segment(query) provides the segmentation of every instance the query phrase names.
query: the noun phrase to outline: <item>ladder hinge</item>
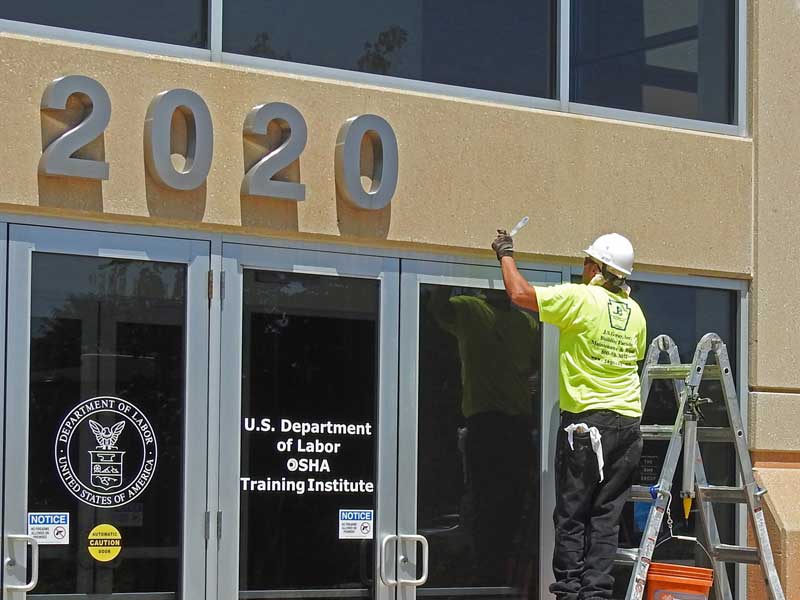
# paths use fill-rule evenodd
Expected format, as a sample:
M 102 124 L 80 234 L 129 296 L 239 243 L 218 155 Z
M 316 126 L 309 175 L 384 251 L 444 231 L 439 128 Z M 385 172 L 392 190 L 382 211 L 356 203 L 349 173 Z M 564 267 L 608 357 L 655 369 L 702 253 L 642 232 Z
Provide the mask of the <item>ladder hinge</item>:
M 213 297 L 213 281 L 214 279 L 212 270 L 209 270 L 208 273 L 208 285 L 207 283 L 208 298 L 210 301 Z
M 218 511 L 217 514 L 217 538 L 218 540 L 222 538 L 222 523 L 223 515 L 222 511 Z
M 206 541 L 208 541 L 210 537 L 210 523 L 211 515 L 209 511 L 208 510 L 205 514 L 204 535 Z

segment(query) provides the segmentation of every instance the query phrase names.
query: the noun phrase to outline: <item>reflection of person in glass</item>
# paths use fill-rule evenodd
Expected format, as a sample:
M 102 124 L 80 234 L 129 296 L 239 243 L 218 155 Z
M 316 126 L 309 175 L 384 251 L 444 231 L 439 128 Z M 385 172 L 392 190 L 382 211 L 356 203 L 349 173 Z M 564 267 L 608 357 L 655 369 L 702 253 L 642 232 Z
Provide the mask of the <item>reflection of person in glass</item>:
M 531 428 L 532 392 L 538 384 L 536 377 L 539 371 L 539 344 L 538 321 L 532 316 L 513 307 L 504 293 L 490 291 L 485 295 L 450 295 L 449 288 L 436 288 L 432 294 L 430 306 L 439 324 L 457 339 L 461 366 L 462 399 L 461 410 L 466 422 L 464 446 L 467 478 L 473 507 L 472 531 L 474 543 L 476 585 L 507 585 L 517 579 L 512 558 L 520 550 L 514 547 L 518 539 L 523 510 L 531 480 L 532 455 Z
M 492 245 L 500 262 L 507 293 L 515 304 L 538 312 L 542 321 L 560 327 L 559 351 L 561 423 L 558 432 L 555 464 L 556 486 L 554 573 L 556 581 L 549 589 L 557 598 L 567 600 L 596 600 L 612 598 L 614 579 L 611 573 L 618 543 L 619 519 L 642 451 L 640 387 L 637 361 L 643 359 L 646 345 L 646 323 L 640 307 L 631 297 L 626 280 L 632 271 L 634 255 L 631 243 L 619 234 L 602 235 L 587 249 L 583 272 L 583 284 L 565 284 L 549 287 L 532 287 L 518 271 L 513 258 L 513 239 L 504 231 L 500 231 Z

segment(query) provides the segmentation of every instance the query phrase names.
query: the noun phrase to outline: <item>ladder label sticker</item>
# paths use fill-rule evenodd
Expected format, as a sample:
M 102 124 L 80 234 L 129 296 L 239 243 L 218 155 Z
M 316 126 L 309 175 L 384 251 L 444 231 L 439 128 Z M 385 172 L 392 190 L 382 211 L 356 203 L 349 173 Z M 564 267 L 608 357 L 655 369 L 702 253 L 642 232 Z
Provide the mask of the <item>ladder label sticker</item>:
M 33 538 L 41 545 L 68 545 L 70 542 L 70 516 L 68 512 L 30 512 L 28 516 L 27 530 L 29 536 Z
M 374 510 L 361 509 L 341 509 L 339 512 L 339 539 L 373 539 Z
M 759 508 L 754 510 L 753 517 L 756 530 L 758 534 L 759 540 L 759 544 L 760 546 L 762 541 L 769 541 L 767 526 L 764 514 L 762 510 Z

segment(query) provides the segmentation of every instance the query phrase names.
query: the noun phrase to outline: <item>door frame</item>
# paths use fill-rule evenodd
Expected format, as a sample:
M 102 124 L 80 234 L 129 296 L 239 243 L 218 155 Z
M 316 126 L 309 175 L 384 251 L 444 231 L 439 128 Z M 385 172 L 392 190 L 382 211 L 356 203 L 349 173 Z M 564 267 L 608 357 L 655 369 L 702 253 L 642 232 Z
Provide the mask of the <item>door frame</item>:
M 220 392 L 219 517 L 221 524 L 218 557 L 217 598 L 239 598 L 239 543 L 241 412 L 241 396 L 243 289 L 243 270 L 252 269 L 332 276 L 343 276 L 380 280 L 378 391 L 378 401 L 376 417 L 377 445 L 375 493 L 376 522 L 373 537 L 375 600 L 393 600 L 395 593 L 393 586 L 384 584 L 379 575 L 381 564 L 394 564 L 393 553 L 386 557 L 381 556 L 381 540 L 396 533 L 396 492 L 398 348 L 396 342 L 399 336 L 399 259 L 351 253 L 295 249 L 230 242 L 223 242 L 222 247 L 222 279 L 223 283 L 221 321 L 221 372 L 229 374 L 221 379 Z M 344 596 L 341 590 L 267 590 L 243 594 L 251 598 Z M 394 578 L 394 573 L 389 571 L 387 579 Z
M 8 231 L 8 315 L 7 346 L 15 349 L 7 357 L 6 397 L 17 399 L 6 404 L 6 422 L 15 424 L 5 432 L 6 456 L 14 456 L 23 464 L 14 477 L 16 485 L 5 485 L 4 506 L 3 557 L 9 556 L 8 535 L 27 535 L 27 502 L 30 352 L 31 270 L 32 252 L 38 252 L 179 263 L 187 265 L 184 403 L 183 504 L 181 571 L 178 592 L 185 597 L 205 598 L 205 578 L 196 574 L 205 571 L 206 511 L 206 481 L 208 414 L 208 335 L 209 331 L 208 284 L 210 245 L 208 241 L 65 228 L 10 224 Z M 17 573 L 13 575 L 4 569 L 3 600 L 22 600 L 26 593 L 6 591 L 6 585 L 25 585 Z M 13 470 L 6 468 L 5 475 L 10 481 Z M 17 572 L 26 572 L 22 563 Z M 21 561 L 26 562 L 24 550 Z M 188 434 L 200 431 L 200 435 Z
M 400 372 L 404 374 L 400 382 L 399 447 L 416 449 L 413 453 L 405 452 L 398 455 L 398 534 L 404 536 L 417 534 L 417 489 L 419 320 L 419 290 L 422 283 L 490 289 L 504 289 L 501 271 L 495 266 L 435 262 L 422 260 L 402 260 L 401 303 Z M 557 363 L 558 329 L 550 325 L 542 324 L 542 399 L 540 410 L 541 433 L 540 438 L 540 513 L 539 536 L 540 558 L 539 562 L 541 597 L 545 597 L 551 576 L 549 567 L 553 544 L 552 509 L 554 503 L 552 489 L 553 442 L 549 433 L 558 419 L 558 367 Z M 522 268 L 521 272 L 529 281 L 541 285 L 555 285 L 563 282 L 562 268 L 550 270 Z M 400 544 L 400 553 L 409 559 L 398 574 L 404 581 L 416 578 L 416 549 L 412 540 Z M 399 585 L 398 600 L 413 600 L 417 597 L 415 585 Z M 455 592 L 464 588 L 451 588 Z
M 7 341 L 6 334 L 6 302 L 7 288 L 8 226 L 7 222 L 0 222 L 0 338 L 2 342 L 0 347 L 0 435 L 5 439 L 6 388 L 5 384 L 6 368 L 5 358 Z M 5 554 L 5 511 L 0 509 L 0 532 L 3 536 L 3 559 L 0 568 L 0 589 L 4 589 L 6 573 L 5 558 L 8 554 Z M 3 473 L 0 477 L 0 508 L 5 497 L 5 443 L 0 443 L 0 465 L 3 469 Z

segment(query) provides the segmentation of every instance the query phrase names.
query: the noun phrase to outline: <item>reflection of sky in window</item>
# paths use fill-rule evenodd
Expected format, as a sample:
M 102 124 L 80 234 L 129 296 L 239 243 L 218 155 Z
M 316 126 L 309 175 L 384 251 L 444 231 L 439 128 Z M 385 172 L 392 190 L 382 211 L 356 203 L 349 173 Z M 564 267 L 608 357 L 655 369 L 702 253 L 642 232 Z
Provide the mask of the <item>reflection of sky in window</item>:
M 703 335 L 709 332 L 718 333 L 726 344 L 731 361 L 735 360 L 736 343 L 733 319 L 735 315 L 733 311 L 736 292 L 728 290 L 713 289 L 638 282 L 633 282 L 633 296 L 640 304 L 647 320 L 648 334 L 648 341 L 660 334 L 667 334 L 675 341 L 680 350 L 682 360 L 690 362 L 697 343 Z
M 648 37 L 683 28 L 695 26 L 698 22 L 698 0 L 645 0 L 643 8 L 644 18 L 644 35 Z
M 552 52 L 550 0 L 462 0 L 418 0 L 414 2 L 386 1 L 378 3 L 349 0 L 333 3 L 310 0 L 272 0 L 255 2 L 248 0 L 227 0 L 225 4 L 223 46 L 226 51 L 283 59 L 308 64 L 381 73 L 400 77 L 535 95 L 548 95 Z M 386 53 L 391 65 L 385 69 L 374 62 L 359 66 L 367 52 L 366 44 L 375 44 L 383 31 L 407 35 L 400 47 Z
M 16 20 L 72 29 L 185 45 L 198 46 L 205 40 L 205 3 L 201 0 L 137 0 L 131 1 L 117 0 L 110 2 L 102 0 L 82 0 L 78 2 L 70 2 L 47 0 L 38 0 L 34 2 L 5 2 L 0 9 L 0 18 Z

